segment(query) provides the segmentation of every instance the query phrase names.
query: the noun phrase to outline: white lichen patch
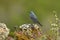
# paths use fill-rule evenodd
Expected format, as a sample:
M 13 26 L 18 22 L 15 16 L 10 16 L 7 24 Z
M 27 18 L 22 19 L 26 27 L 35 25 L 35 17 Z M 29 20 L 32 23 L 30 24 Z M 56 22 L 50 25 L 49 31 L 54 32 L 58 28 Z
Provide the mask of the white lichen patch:
M 3 40 L 7 37 L 8 37 L 9 31 L 9 30 L 6 25 L 7 24 L 1 23 L 0 24 L 0 39 Z

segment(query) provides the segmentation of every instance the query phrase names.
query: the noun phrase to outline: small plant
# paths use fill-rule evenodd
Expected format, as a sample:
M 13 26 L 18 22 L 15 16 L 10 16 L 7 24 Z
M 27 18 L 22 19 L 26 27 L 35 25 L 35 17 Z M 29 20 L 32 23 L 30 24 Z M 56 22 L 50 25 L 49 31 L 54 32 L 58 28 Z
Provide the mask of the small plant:
M 53 10 L 55 20 L 54 21 L 56 22 L 52 23 L 54 22 L 51 22 L 51 27 L 49 31 L 48 32 L 48 36 L 51 37 L 51 40 L 58 40 L 59 34 L 59 28 L 60 30 L 59 22 L 59 18 L 57 17 L 57 13 L 54 11 Z

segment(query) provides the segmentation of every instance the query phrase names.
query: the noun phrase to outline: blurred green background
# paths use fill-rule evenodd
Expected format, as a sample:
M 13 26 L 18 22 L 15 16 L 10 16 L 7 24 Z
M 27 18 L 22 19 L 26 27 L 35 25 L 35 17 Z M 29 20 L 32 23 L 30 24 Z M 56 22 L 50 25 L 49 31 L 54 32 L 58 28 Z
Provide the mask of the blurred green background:
M 0 22 L 2 22 L 6 23 L 9 28 L 13 29 L 14 26 L 18 25 L 18 26 L 23 24 L 26 23 L 33 23 L 29 17 L 29 13 L 31 10 L 34 11 L 38 18 L 38 19 L 41 23 L 42 24 L 44 25 L 44 28 L 48 27 L 49 25 L 49 20 L 53 20 L 54 22 L 53 17 L 53 11 L 56 11 L 58 15 L 59 18 L 60 13 L 59 15 L 60 11 L 60 0 L 0 0 Z M 48 29 L 49 28 L 47 28 L 47 29 Z

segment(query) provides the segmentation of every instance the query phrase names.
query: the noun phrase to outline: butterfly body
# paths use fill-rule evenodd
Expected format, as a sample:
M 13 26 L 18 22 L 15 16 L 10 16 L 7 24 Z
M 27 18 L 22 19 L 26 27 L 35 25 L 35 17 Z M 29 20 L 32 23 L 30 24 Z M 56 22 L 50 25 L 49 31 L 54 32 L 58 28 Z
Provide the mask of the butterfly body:
M 30 13 L 30 17 L 33 22 L 39 24 L 41 26 L 42 26 L 38 20 L 36 16 L 32 10 Z

